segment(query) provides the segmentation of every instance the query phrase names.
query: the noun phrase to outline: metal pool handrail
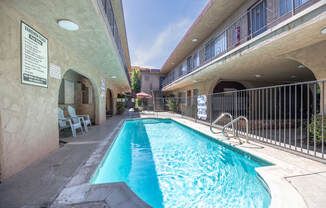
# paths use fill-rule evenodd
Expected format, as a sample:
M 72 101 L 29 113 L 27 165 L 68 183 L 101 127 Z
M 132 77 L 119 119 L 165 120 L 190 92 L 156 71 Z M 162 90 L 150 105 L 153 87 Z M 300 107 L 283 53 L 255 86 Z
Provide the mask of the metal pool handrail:
M 236 118 L 237 119 L 232 120 L 227 124 L 223 127 L 222 132 L 223 136 L 224 134 L 225 128 L 226 128 L 231 125 L 233 126 L 235 122 L 236 122 L 242 119 L 246 121 L 246 143 L 249 143 L 248 139 L 248 135 L 249 127 L 248 129 L 249 123 L 247 118 L 243 116 L 240 116 Z M 237 138 L 239 138 L 239 142 L 240 144 L 242 143 L 240 139 L 240 137 Z M 234 131 L 234 128 L 233 129 Z
M 215 134 L 218 134 L 218 132 L 214 132 L 213 129 L 213 124 L 215 124 L 224 117 L 227 116 L 229 116 L 231 120 L 231 122 L 233 121 L 233 117 L 230 113 L 224 112 L 225 113 L 221 113 L 219 117 L 213 122 L 212 123 L 210 126 L 210 131 Z M 233 123 L 232 122 L 232 127 L 233 133 L 235 136 L 235 132 Z

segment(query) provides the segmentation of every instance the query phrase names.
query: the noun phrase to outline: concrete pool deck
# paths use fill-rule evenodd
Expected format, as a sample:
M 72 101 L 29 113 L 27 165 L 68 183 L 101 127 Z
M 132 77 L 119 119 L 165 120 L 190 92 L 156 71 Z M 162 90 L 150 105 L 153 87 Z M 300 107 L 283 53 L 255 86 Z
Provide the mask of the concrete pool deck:
M 116 116 L 111 118 L 101 125 L 92 127 L 86 136 L 79 135 L 75 138 L 66 138 L 67 144 L 60 148 L 43 160 L 29 167 L 0 184 L 0 207 L 4 207 L 8 208 L 15 207 L 108 207 L 149 207 L 130 190 L 125 183 L 118 183 L 91 185 L 89 182 L 122 125 L 124 120 L 131 117 L 125 116 Z M 258 168 L 257 171 L 264 179 L 270 188 L 272 197 L 272 207 L 325 207 L 326 201 L 326 165 L 321 163 L 285 152 L 275 148 L 258 143 L 250 142 L 250 144 L 239 145 L 237 141 L 233 139 L 229 140 L 220 136 L 210 133 L 208 126 L 188 120 L 184 118 L 178 118 L 169 114 L 148 114 L 140 117 L 159 117 L 163 118 L 167 117 L 197 130 L 207 135 L 221 140 L 257 156 L 276 164 L 273 166 Z

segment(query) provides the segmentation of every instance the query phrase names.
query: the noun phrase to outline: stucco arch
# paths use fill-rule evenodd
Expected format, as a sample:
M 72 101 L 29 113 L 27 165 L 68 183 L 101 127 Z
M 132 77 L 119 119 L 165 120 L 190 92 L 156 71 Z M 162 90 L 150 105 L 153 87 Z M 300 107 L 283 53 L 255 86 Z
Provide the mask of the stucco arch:
M 101 97 L 100 96 L 99 87 L 97 86 L 97 82 L 90 76 L 78 70 L 72 69 L 67 69 L 63 74 L 58 87 L 57 92 L 57 103 L 59 103 L 59 99 L 60 87 L 64 79 L 65 75 L 67 75 L 67 73 L 75 73 L 87 79 L 88 79 L 92 86 L 92 90 L 94 99 L 93 98 L 94 103 L 95 121 L 96 124 L 99 124 L 100 116 L 101 115 L 100 108 L 100 101 Z
M 287 58 L 295 61 L 302 64 L 309 69 L 317 80 L 326 79 L 326 54 L 325 56 L 326 41 L 322 41 L 313 45 L 311 45 L 307 47 L 296 50 L 286 54 L 282 55 Z
M 238 83 L 238 84 L 243 86 L 243 89 L 251 88 L 251 87 L 250 83 L 241 81 L 224 80 L 219 79 L 214 81 L 213 81 L 210 86 L 209 89 L 208 94 L 213 94 L 214 92 L 214 90 L 218 84 L 223 83 Z

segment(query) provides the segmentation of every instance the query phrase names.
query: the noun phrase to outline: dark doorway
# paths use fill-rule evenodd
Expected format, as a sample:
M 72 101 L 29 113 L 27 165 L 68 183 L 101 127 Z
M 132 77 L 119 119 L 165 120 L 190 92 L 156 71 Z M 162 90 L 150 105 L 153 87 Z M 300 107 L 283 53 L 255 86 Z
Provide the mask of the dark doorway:
M 243 85 L 237 82 L 227 81 L 221 81 L 223 82 L 219 82 L 215 87 L 213 91 L 213 93 L 218 93 L 232 91 L 241 90 L 246 89 Z
M 109 89 L 107 89 L 106 94 L 106 115 L 108 116 L 112 116 L 113 114 L 113 106 L 112 91 Z

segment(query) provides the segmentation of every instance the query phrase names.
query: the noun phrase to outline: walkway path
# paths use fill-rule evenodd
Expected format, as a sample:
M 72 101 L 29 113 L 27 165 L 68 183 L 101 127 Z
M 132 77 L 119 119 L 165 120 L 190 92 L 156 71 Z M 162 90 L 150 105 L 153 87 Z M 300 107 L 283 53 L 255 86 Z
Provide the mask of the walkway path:
M 85 136 L 79 135 L 75 138 L 67 138 L 68 143 L 54 152 L 44 159 L 28 167 L 22 171 L 8 179 L 4 183 L 0 184 L 0 208 L 33 207 L 48 207 L 55 199 L 64 187 L 70 180 L 75 173 L 77 169 L 85 163 L 96 149 L 98 144 L 121 122 L 127 116 L 114 116 L 109 119 L 103 124 L 99 126 L 95 126 L 91 127 L 89 132 Z M 114 136 L 108 140 L 112 143 Z M 96 203 L 94 205 L 100 205 L 100 203 Z M 78 207 L 79 205 L 74 206 Z

